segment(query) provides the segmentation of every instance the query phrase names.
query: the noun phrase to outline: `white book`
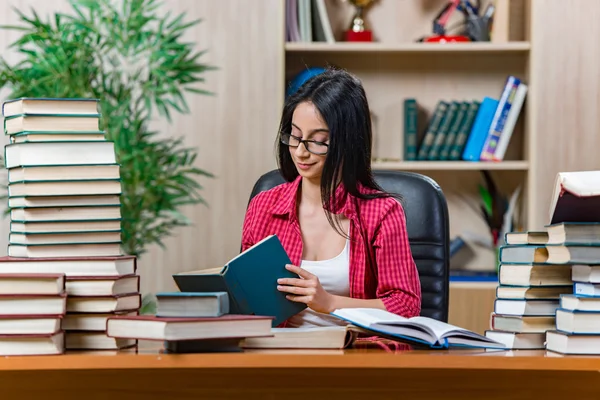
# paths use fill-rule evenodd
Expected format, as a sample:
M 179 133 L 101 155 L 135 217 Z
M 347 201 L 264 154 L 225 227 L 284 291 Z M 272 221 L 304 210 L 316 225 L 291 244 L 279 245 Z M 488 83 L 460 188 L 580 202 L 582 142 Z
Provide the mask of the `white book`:
M 18 335 L 4 336 L 0 337 L 0 356 L 42 355 L 56 355 L 64 353 L 64 333 L 60 331 L 50 335 L 41 335 L 29 336 Z
M 70 196 L 93 195 L 109 195 L 114 194 L 119 195 L 122 191 L 120 179 L 114 179 L 112 180 L 91 180 L 67 181 L 63 180 L 59 181 L 25 181 L 8 183 L 8 195 L 11 197 L 24 196 Z
M 24 114 L 71 115 L 90 115 L 99 114 L 98 99 L 82 98 L 18 98 L 5 101 L 2 108 L 3 116 L 7 117 Z
M 99 114 L 91 115 L 76 115 L 70 116 L 62 115 L 62 116 L 38 114 L 27 114 L 8 117 L 4 121 L 4 125 L 5 133 L 9 135 L 22 132 L 31 131 L 35 132 L 56 131 L 68 131 L 72 132 L 95 131 L 99 131 Z
M 138 293 L 134 293 L 130 294 L 113 296 L 69 296 L 67 300 L 66 309 L 67 312 L 87 313 L 108 313 L 137 310 L 141 305 L 141 295 Z
M 32 245 L 8 244 L 8 256 L 12 257 L 35 258 L 62 257 L 101 257 L 118 256 L 122 255 L 121 248 L 121 243 L 104 243 L 82 244 L 70 244 Z
M 68 277 L 77 277 L 86 276 L 90 277 L 99 276 L 116 276 L 132 274 L 136 272 L 136 258 L 132 256 L 108 257 L 80 258 L 76 257 L 35 259 L 27 258 L 14 258 L 6 257 L 0 257 L 0 273 L 40 273 L 51 274 L 60 273 L 64 274 Z
M 15 143 L 5 146 L 5 164 L 6 168 L 25 166 L 62 165 L 82 165 L 115 164 L 116 160 L 114 145 L 113 141 L 83 141 L 81 142 L 45 142 Z

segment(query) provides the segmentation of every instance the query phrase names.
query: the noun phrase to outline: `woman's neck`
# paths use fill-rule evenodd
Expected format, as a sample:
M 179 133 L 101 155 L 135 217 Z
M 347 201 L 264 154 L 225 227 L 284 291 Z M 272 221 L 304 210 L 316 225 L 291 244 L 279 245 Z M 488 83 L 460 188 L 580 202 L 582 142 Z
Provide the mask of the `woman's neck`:
M 322 207 L 321 192 L 320 184 L 310 180 L 306 179 L 302 179 L 301 184 L 301 198 L 300 200 L 303 205 L 308 206 L 312 208 Z

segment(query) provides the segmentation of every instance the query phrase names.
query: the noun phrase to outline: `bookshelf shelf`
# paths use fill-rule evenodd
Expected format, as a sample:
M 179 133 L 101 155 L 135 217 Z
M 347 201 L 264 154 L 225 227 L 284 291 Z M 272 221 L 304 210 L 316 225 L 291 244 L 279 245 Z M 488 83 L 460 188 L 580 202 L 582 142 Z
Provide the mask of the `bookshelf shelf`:
M 444 53 L 448 52 L 453 53 L 524 53 L 530 51 L 530 42 L 520 42 L 495 43 L 487 42 L 459 43 L 402 43 L 398 44 L 390 43 L 383 43 L 371 42 L 373 43 L 347 42 L 326 43 L 318 42 L 307 43 L 301 42 L 287 42 L 284 49 L 288 52 L 313 52 L 336 53 L 370 52 L 375 53 Z
M 464 170 L 471 171 L 487 170 L 510 171 L 525 171 L 529 169 L 529 161 L 513 161 L 491 162 L 477 162 L 455 161 L 376 161 L 372 163 L 372 169 L 385 170 L 383 169 L 392 170 L 422 171 L 426 170 L 433 171 L 445 171 L 449 170 L 456 171 Z

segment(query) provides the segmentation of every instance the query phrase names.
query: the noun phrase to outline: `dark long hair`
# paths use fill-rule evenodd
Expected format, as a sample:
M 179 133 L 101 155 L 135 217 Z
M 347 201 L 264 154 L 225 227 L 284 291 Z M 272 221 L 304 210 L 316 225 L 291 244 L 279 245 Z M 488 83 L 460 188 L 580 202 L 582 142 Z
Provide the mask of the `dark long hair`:
M 372 136 L 371 115 L 365 92 L 361 82 L 358 78 L 342 69 L 332 68 L 309 79 L 292 95 L 287 98 L 282 113 L 277 140 L 278 165 L 283 178 L 290 182 L 299 176 L 288 147 L 279 140 L 281 134 L 291 133 L 293 113 L 298 104 L 310 101 L 318 110 L 329 129 L 329 146 L 324 165 L 321 181 L 321 197 L 324 208 L 328 211 L 345 199 L 336 199 L 336 188 L 341 182 L 345 189 L 344 195 L 350 195 L 358 199 L 371 199 L 394 196 L 400 200 L 398 195 L 385 192 L 375 181 L 371 170 Z M 348 237 L 341 228 L 339 217 L 326 212 L 327 219 L 332 227 L 343 236 Z M 377 192 L 371 193 L 360 193 L 358 183 Z

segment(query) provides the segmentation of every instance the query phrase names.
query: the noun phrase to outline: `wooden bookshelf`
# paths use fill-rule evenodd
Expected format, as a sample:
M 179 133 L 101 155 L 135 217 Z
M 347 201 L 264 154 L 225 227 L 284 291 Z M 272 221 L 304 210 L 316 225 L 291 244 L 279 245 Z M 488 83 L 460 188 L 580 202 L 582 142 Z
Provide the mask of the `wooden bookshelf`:
M 529 162 L 525 161 L 482 162 L 450 161 L 375 161 L 371 164 L 373 169 L 382 170 L 395 170 L 418 171 L 441 171 L 445 170 L 452 171 L 459 171 L 463 170 L 472 171 L 484 170 L 513 171 L 525 171 L 529 169 Z
M 456 53 L 467 53 L 471 54 L 484 53 L 527 53 L 530 49 L 530 42 L 521 42 L 495 43 L 488 42 L 458 43 L 401 43 L 397 44 L 387 43 L 383 43 L 337 42 L 332 44 L 320 42 L 307 43 L 299 42 L 287 42 L 284 49 L 288 52 L 293 52 L 306 53 L 311 52 L 338 53 L 342 52 L 361 53 Z
M 504 194 L 509 197 L 518 189 L 520 193 L 518 204 L 518 226 L 526 230 L 533 218 L 527 209 L 532 208 L 533 188 L 529 181 L 534 174 L 531 170 L 535 156 L 533 146 L 529 146 L 533 133 L 528 103 L 533 102 L 530 89 L 503 162 L 426 161 L 407 161 L 403 159 L 404 150 L 403 135 L 404 119 L 403 104 L 404 98 L 415 98 L 419 106 L 419 127 L 420 137 L 438 101 L 480 101 L 486 96 L 498 99 L 509 75 L 516 75 L 532 87 L 529 71 L 532 46 L 529 33 L 529 0 L 511 0 L 509 41 L 503 42 L 437 43 L 417 42 L 419 38 L 431 33 L 431 23 L 445 2 L 380 1 L 366 12 L 365 19 L 373 30 L 375 42 L 343 42 L 344 32 L 353 14 L 353 7 L 347 2 L 325 0 L 327 11 L 336 42 L 282 42 L 284 54 L 281 75 L 286 86 L 299 72 L 309 67 L 339 66 L 357 75 L 364 85 L 372 115 L 374 141 L 373 150 L 373 169 L 415 171 L 431 177 L 440 185 L 447 199 L 450 215 L 450 233 L 452 238 L 458 235 L 490 237 L 489 230 L 479 211 L 479 185 L 484 183 L 482 172 L 488 171 Z M 469 256 L 452 262 L 452 267 L 479 270 L 496 270 L 496 252 L 466 239 Z M 482 0 L 484 8 L 490 0 Z

